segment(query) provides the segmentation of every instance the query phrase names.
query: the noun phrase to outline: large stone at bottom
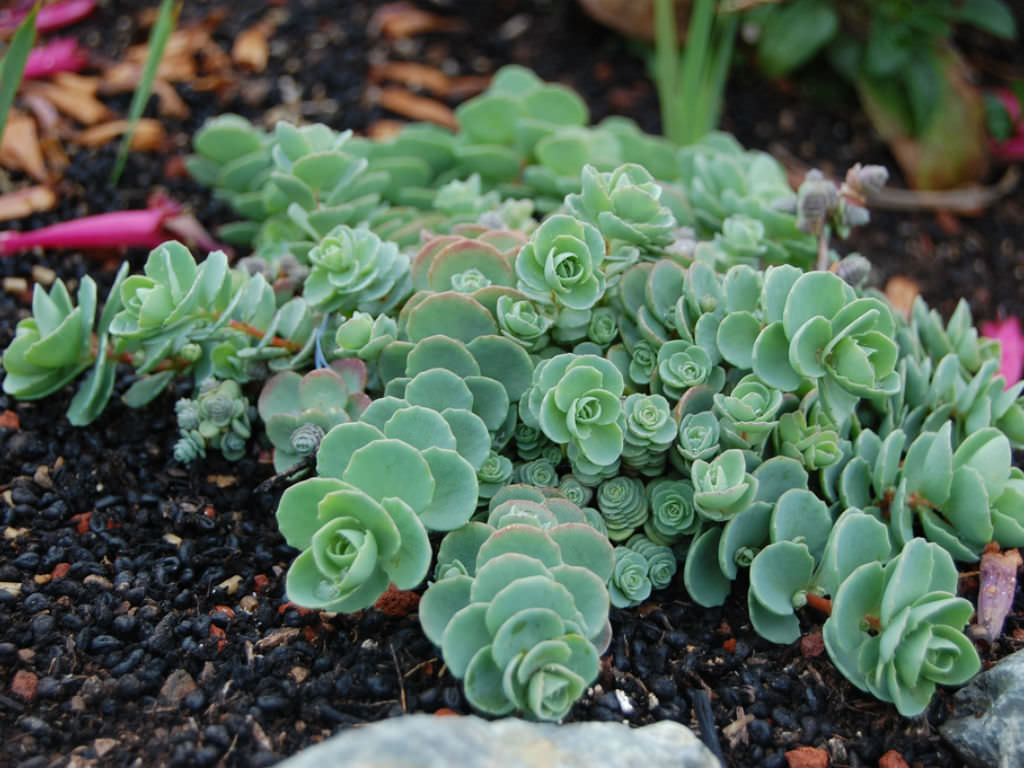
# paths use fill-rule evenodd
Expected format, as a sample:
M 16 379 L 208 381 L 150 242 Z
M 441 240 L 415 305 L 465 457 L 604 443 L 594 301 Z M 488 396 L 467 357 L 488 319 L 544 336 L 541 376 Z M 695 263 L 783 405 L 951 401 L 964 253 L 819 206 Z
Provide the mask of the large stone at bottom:
M 954 695 L 952 716 L 940 727 L 941 734 L 966 763 L 977 768 L 1024 768 L 1024 651 L 1017 651 L 977 676 Z
M 351 728 L 280 763 L 278 768 L 445 768 L 490 768 L 497 765 L 509 768 L 621 768 L 632 766 L 643 768 L 721 768 L 719 761 L 689 729 L 673 721 L 663 721 L 636 729 L 617 723 L 592 722 L 563 725 L 529 722 L 512 718 L 490 721 L 473 716 L 437 716 L 421 714 L 394 718 L 363 727 Z

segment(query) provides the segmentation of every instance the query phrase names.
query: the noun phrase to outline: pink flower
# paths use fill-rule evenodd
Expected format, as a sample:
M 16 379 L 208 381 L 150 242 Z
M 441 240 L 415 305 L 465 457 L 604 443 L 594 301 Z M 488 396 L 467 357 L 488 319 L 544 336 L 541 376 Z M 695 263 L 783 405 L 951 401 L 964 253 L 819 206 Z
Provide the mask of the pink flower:
M 37 247 L 49 248 L 80 249 L 137 247 L 152 248 L 167 240 L 184 239 L 207 251 L 222 250 L 230 254 L 230 250 L 216 242 L 191 215 L 184 213 L 178 203 L 160 195 L 153 195 L 146 209 L 121 211 L 95 215 L 59 223 L 28 232 L 0 232 L 0 257 Z
M 96 8 L 96 0 L 63 0 L 40 8 L 36 18 L 36 30 L 41 33 L 68 26 L 85 17 Z M 32 3 L 21 3 L 13 9 L 8 8 L 0 9 L 0 30 L 13 30 L 22 22 L 29 13 Z
M 1015 315 L 1002 320 L 982 323 L 981 331 L 983 336 L 999 341 L 1001 345 L 1002 355 L 999 373 L 1005 378 L 1007 388 L 1021 379 L 1022 369 L 1024 365 L 1024 335 L 1022 335 L 1020 321 Z
M 88 61 L 88 56 L 84 49 L 79 47 L 76 40 L 72 38 L 59 38 L 33 48 L 27 59 L 23 75 L 24 79 L 41 78 L 60 72 L 77 72 L 84 68 Z

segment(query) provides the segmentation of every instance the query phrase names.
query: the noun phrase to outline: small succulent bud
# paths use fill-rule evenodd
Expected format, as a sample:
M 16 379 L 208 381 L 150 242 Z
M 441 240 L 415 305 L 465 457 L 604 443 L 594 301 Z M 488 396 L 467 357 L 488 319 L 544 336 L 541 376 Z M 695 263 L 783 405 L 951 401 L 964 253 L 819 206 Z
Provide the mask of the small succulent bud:
M 839 188 L 832 182 L 827 180 L 821 171 L 814 169 L 806 174 L 805 180 L 799 189 L 797 203 L 797 225 L 802 231 L 816 235 L 823 231 L 829 218 L 840 203 Z
M 191 342 L 184 345 L 179 353 L 179 357 L 187 363 L 193 363 L 199 360 L 202 354 L 202 349 L 200 345 L 193 342 Z
M 315 424 L 309 423 L 304 423 L 295 429 L 292 433 L 290 439 L 290 444 L 293 451 L 302 455 L 310 455 L 316 452 L 322 439 L 325 434 L 324 429 Z
M 184 432 L 189 432 L 196 429 L 199 423 L 199 411 L 197 403 L 193 400 L 188 398 L 181 398 L 175 404 L 175 410 L 178 427 Z

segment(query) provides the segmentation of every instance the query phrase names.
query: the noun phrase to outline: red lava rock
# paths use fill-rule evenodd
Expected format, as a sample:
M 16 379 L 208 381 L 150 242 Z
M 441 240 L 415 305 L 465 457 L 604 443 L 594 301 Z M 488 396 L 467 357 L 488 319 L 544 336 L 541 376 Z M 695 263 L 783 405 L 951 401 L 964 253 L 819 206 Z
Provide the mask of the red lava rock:
M 880 759 L 878 764 L 879 768 L 909 768 L 908 764 L 900 753 L 895 750 L 888 750 Z
M 800 642 L 801 653 L 805 657 L 819 657 L 825 650 L 822 633 L 819 631 L 801 637 Z
M 737 641 L 736 638 L 730 638 L 723 642 L 722 646 L 725 651 L 729 653 L 734 653 Z
M 398 590 L 392 583 L 388 588 L 377 600 L 374 605 L 376 609 L 387 615 L 395 617 L 406 616 L 417 609 L 420 599 L 420 594 L 407 590 Z
M 459 716 L 459 714 L 453 710 L 445 707 L 446 708 L 440 708 L 433 713 L 436 716 Z
M 16 430 L 20 430 L 20 421 L 17 413 L 11 410 L 4 410 L 0 415 L 0 428 Z
M 65 577 L 70 569 L 71 565 L 67 562 L 61 562 L 56 565 L 51 573 L 52 580 L 57 580 Z
M 789 768 L 827 768 L 829 764 L 829 760 L 828 753 L 821 749 L 803 746 L 786 752 L 785 757 Z
M 10 687 L 11 693 L 20 698 L 26 702 L 30 702 L 35 698 L 38 682 L 38 677 L 33 672 L 26 670 L 18 670 L 15 675 Z
M 211 637 L 217 638 L 217 651 L 221 652 L 226 644 L 226 634 L 225 630 L 215 625 L 211 625 L 209 631 Z
M 92 513 L 91 511 L 72 516 L 71 520 L 76 523 L 76 529 L 79 534 L 86 534 L 89 530 L 89 524 Z
M 263 574 L 258 574 L 253 577 L 253 588 L 256 592 L 260 592 L 266 587 L 269 582 L 269 578 Z

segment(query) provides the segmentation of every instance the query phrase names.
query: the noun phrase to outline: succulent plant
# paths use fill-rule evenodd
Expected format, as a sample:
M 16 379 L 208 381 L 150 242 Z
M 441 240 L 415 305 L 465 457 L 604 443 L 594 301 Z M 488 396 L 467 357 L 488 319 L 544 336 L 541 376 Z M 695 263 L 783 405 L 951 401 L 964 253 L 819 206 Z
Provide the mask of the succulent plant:
M 209 377 L 201 384 L 195 401 L 187 398 L 177 401 L 175 408 L 181 437 L 174 447 L 174 459 L 186 464 L 200 457 L 205 457 L 207 448 L 217 449 L 229 460 L 237 460 L 244 455 L 247 440 L 251 436 L 250 405 L 237 382 L 232 380 L 221 381 Z
M 581 193 L 567 195 L 565 202 L 567 211 L 579 220 L 588 222 L 596 226 L 607 240 L 618 240 L 649 250 L 655 250 L 672 242 L 672 231 L 678 225 L 671 211 L 659 202 L 663 191 L 649 171 L 640 165 L 627 163 L 608 173 L 602 173 L 591 165 L 584 165 L 581 174 Z
M 113 393 L 115 365 L 130 362 L 137 377 L 122 397 L 133 408 L 151 402 L 178 374 L 191 376 L 199 396 L 177 402 L 179 459 L 242 455 L 252 426 L 241 384 L 264 382 L 258 410 L 282 470 L 315 455 L 317 473 L 285 491 L 277 515 L 287 541 L 302 551 L 285 580 L 290 600 L 310 607 L 351 612 L 366 607 L 389 585 L 413 588 L 428 575 L 431 531 L 445 532 L 419 616 L 478 710 L 559 720 L 597 674 L 597 657 L 609 643 L 608 605 L 632 605 L 669 583 L 680 564 L 687 593 L 701 606 L 719 606 L 749 567 L 748 607 L 754 629 L 774 643 L 795 640 L 803 604 L 835 601 L 825 642 L 845 675 L 906 711 L 919 711 L 935 684 L 959 681 L 974 668 L 958 634 L 965 610 L 949 582 L 949 556 L 971 562 L 991 540 L 1007 548 L 1024 544 L 1024 472 L 1012 466 L 1012 450 L 1024 447 L 1024 382 L 1005 387 L 998 343 L 979 337 L 965 302 L 945 322 L 918 299 L 908 320 L 867 284 L 868 261 L 831 252 L 828 241 L 865 220 L 864 193 L 884 181 L 881 169 L 853 167 L 841 188 L 812 172 L 794 195 L 778 162 L 717 132 L 681 149 L 616 116 L 591 127 L 579 96 L 514 65 L 497 72 L 488 91 L 458 107 L 459 131 L 412 123 L 381 142 L 318 125 L 258 128 L 237 116 L 216 117 L 197 134 L 189 170 L 242 217 L 221 234 L 254 250 L 233 269 L 220 251 L 199 262 L 178 242 L 155 247 L 137 275 L 122 266 L 99 318 L 95 283 L 82 277 L 75 303 L 63 282 L 33 295 L 33 316 L 21 322 L 3 360 L 5 393 L 41 398 L 85 374 L 67 416 L 76 425 L 95 419 Z
M 950 555 L 937 545 L 917 538 L 908 541 L 899 555 L 885 563 L 867 563 L 854 570 L 840 585 L 832 601 L 832 613 L 822 629 L 826 647 L 832 660 L 853 684 L 882 700 L 893 703 L 901 714 L 910 717 L 925 711 L 937 685 L 961 685 L 980 670 L 981 663 L 972 642 L 961 632 L 973 613 L 972 603 L 956 596 L 958 575 Z
M 622 407 L 620 400 L 624 387 L 622 376 L 616 367 L 605 359 L 592 355 L 563 354 L 541 362 L 534 371 L 532 384 L 520 402 L 520 416 L 527 425 L 540 429 L 552 442 L 569 445 L 569 460 L 585 472 L 593 472 L 616 462 L 621 454 L 624 441 L 622 428 L 619 423 Z
M 278 524 L 287 544 L 303 551 L 289 568 L 285 585 L 289 600 L 303 606 L 335 611 L 354 611 L 371 606 L 392 582 L 401 590 L 417 586 L 427 574 L 431 553 L 426 527 L 402 494 L 378 498 L 357 486 L 332 477 L 317 477 L 301 481 L 284 491 L 277 512 Z M 377 465 L 382 474 L 388 472 L 392 465 Z M 366 466 L 357 464 L 360 473 L 368 473 Z
M 661 474 L 665 466 L 667 453 L 674 442 L 677 434 L 677 425 L 672 415 L 668 401 L 659 395 L 644 396 L 635 392 L 623 401 L 623 413 L 624 419 L 622 461 L 625 466 L 649 476 L 655 476 Z
M 315 454 L 322 439 L 333 426 L 356 418 L 371 403 L 364 391 L 367 377 L 366 365 L 358 359 L 339 359 L 326 368 L 317 369 L 302 376 L 293 371 L 279 372 L 265 383 L 258 401 L 257 410 L 264 423 L 268 437 L 274 445 L 273 459 L 276 472 L 283 472 L 305 457 Z
M 701 519 L 694 506 L 692 484 L 685 480 L 668 477 L 660 477 L 649 482 L 646 489 L 648 499 L 649 517 L 644 526 L 644 531 L 649 539 L 662 544 L 675 544 L 685 536 L 692 534 L 697 530 Z
M 553 304 L 573 310 L 589 310 L 604 295 L 605 279 L 599 268 L 605 256 L 605 243 L 600 231 L 592 225 L 563 214 L 557 214 L 548 218 L 535 230 L 530 239 L 520 250 L 516 258 L 515 269 L 518 280 L 517 286 L 524 294 L 544 303 Z
M 758 480 L 746 470 L 746 462 L 743 452 L 738 449 L 729 449 L 719 454 L 709 462 L 699 459 L 694 462 L 691 469 L 694 492 L 694 504 L 699 514 L 707 520 L 715 522 L 723 522 L 743 511 L 753 501 L 758 489 Z
M 603 482 L 598 486 L 596 494 L 596 505 L 605 521 L 608 537 L 614 541 L 623 541 L 629 538 L 637 528 L 641 528 L 648 518 L 648 505 L 643 482 L 638 479 L 623 475 L 619 475 Z
M 440 647 L 451 674 L 465 681 L 466 698 L 478 709 L 495 716 L 520 711 L 535 719 L 560 720 L 598 674 L 598 659 L 610 638 L 608 621 L 609 599 L 605 584 L 611 574 L 613 559 L 610 542 L 584 522 L 557 523 L 544 527 L 540 521 L 555 513 L 546 506 L 553 503 L 510 499 L 494 507 L 491 518 L 515 520 L 498 528 L 478 522 L 449 534 L 440 547 L 438 569 L 446 575 L 429 586 L 418 609 L 426 637 Z M 583 516 L 579 508 L 566 501 L 565 513 Z
M 307 254 L 312 267 L 304 285 L 304 295 L 310 303 L 325 312 L 344 312 L 356 310 L 373 314 L 389 311 L 407 296 L 411 289 L 408 257 L 400 253 L 396 245 L 382 240 L 372 232 L 339 225 L 317 242 Z
M 871 297 L 855 298 L 852 288 L 839 277 L 829 272 L 809 272 L 796 279 L 786 297 L 781 320 L 768 324 L 758 335 L 753 348 L 754 371 L 766 383 L 782 391 L 795 391 L 806 378 L 817 382 L 820 403 L 837 425 L 847 420 L 862 397 L 873 398 L 891 395 L 899 389 L 899 376 L 895 370 L 899 351 L 894 340 L 895 326 L 891 310 L 884 302 Z

